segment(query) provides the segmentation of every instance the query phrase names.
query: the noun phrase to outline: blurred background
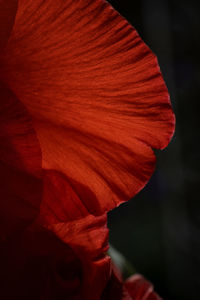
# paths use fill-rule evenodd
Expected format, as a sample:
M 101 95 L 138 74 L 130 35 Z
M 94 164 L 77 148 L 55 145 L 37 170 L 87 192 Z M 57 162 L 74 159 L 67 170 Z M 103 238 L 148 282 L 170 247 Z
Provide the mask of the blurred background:
M 200 176 L 200 143 L 199 134 L 200 128 L 199 124 L 200 106 L 199 90 L 200 82 L 200 11 L 198 7 L 198 1 L 170 0 L 110 0 L 109 2 L 135 27 L 145 42 L 152 50 L 157 55 L 162 72 L 170 93 L 173 106 L 176 116 L 176 133 L 170 145 L 163 151 L 156 152 L 158 159 L 156 172 L 144 190 L 133 199 L 113 211 L 109 215 L 110 241 L 115 248 L 124 254 L 137 270 L 153 282 L 156 291 L 166 300 L 200 300 L 200 203 L 199 198 Z

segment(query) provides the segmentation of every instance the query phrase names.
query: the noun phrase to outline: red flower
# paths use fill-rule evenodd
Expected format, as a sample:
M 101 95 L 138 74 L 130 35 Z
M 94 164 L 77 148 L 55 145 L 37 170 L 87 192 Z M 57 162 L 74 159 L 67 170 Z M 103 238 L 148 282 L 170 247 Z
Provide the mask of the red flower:
M 0 113 L 0 136 L 1 140 L 0 155 L 1 202 L 0 206 L 1 228 L 1 252 L 2 268 L 1 275 L 5 278 L 1 282 L 4 299 L 13 299 L 17 292 L 22 298 L 59 299 L 69 297 L 75 299 L 99 299 L 110 277 L 110 266 L 109 259 L 105 254 L 107 246 L 106 212 L 133 196 L 147 183 L 154 169 L 155 157 L 152 148 L 164 148 L 168 143 L 174 131 L 174 119 L 167 90 L 162 78 L 155 56 L 142 41 L 133 27 L 125 20 L 104 0 L 18 0 L 0 0 L 0 90 L 1 94 Z M 58 272 L 57 267 L 59 263 L 67 268 Z M 65 278 L 64 283 L 57 279 L 61 274 Z
M 28 299 L 33 300 L 37 299 L 54 300 L 70 299 L 75 300 L 99 299 L 110 277 L 110 261 L 109 257 L 105 255 L 108 247 L 107 239 L 108 235 L 108 231 L 106 227 L 106 216 L 99 217 L 87 216 L 87 218 L 77 222 L 65 223 L 52 225 L 50 229 L 34 224 L 0 245 L 0 262 L 1 266 L 0 277 L 0 294 L 2 299 L 10 300 L 13 299 Z

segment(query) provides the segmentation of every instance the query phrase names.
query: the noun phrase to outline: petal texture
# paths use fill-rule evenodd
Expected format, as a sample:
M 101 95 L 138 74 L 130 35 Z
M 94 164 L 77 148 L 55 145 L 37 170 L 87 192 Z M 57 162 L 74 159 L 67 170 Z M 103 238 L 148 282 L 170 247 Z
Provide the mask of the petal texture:
M 90 205 L 86 206 L 85 198 L 95 199 L 95 195 L 93 195 L 89 189 L 85 186 L 81 185 L 81 183 L 75 182 L 71 179 L 62 173 L 55 170 L 44 170 L 43 174 L 44 186 L 43 199 L 41 203 L 40 210 L 40 223 L 47 224 L 66 222 L 69 222 L 86 217 L 91 214 L 97 210 L 96 205 L 99 203 L 96 201 L 91 201 Z
M 0 83 L 0 195 L 0 240 L 4 240 L 12 234 L 22 229 L 30 224 L 38 216 L 42 194 L 42 162 L 40 148 L 29 115 L 24 106 L 6 86 Z
M 174 119 L 167 90 L 162 78 L 155 56 L 142 41 L 133 27 L 125 20 L 104 0 L 56 0 L 34 0 L 30 1 L 20 0 L 14 28 L 1 60 L 2 68 L 2 78 L 7 83 L 26 106 L 32 116 L 41 146 L 43 157 L 43 168 L 60 172 L 66 179 L 71 187 L 82 201 L 85 208 L 91 207 L 89 212 L 98 215 L 113 208 L 136 194 L 146 183 L 154 170 L 155 160 L 152 148 L 163 148 L 168 144 L 174 129 Z
M 107 216 L 105 215 L 99 217 L 95 217 L 91 215 L 78 221 L 74 221 L 66 223 L 62 223 L 52 224 L 47 227 L 53 232 L 67 245 L 71 248 L 80 260 L 82 264 L 82 275 L 81 290 L 80 292 L 81 296 L 80 300 L 89 300 L 87 299 L 99 300 L 102 293 L 110 277 L 110 258 L 106 254 L 108 247 L 108 230 L 106 226 Z
M 11 32 L 12 28 L 14 24 L 15 16 L 16 16 L 18 0 L 0 0 L 0 52 L 4 46 L 5 46 Z

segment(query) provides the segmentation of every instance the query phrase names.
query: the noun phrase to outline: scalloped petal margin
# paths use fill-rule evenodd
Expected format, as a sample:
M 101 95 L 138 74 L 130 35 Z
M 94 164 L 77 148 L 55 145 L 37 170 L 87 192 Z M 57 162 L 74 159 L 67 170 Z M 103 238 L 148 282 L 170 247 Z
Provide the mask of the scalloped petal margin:
M 1 60 L 2 68 L 1 77 L 10 87 L 21 101 L 25 104 L 33 119 L 42 150 L 43 168 L 47 170 L 54 170 L 61 173 L 85 206 L 91 214 L 99 215 L 113 208 L 122 202 L 129 199 L 142 189 L 154 171 L 155 159 L 152 148 L 161 149 L 168 145 L 174 131 L 174 117 L 171 107 L 168 92 L 159 69 L 156 57 L 144 43 L 134 28 L 107 3 L 103 0 L 56 0 L 34 0 L 30 1 L 20 0 L 14 28 Z M 56 206 L 56 199 L 51 203 L 52 209 Z

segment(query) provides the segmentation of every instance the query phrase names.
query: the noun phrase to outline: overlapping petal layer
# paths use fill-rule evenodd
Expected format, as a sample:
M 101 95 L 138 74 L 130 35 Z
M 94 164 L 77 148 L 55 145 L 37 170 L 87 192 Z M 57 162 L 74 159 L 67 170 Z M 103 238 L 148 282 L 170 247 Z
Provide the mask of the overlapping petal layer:
M 33 224 L 22 231 L 16 236 L 14 236 L 5 243 L 0 245 L 0 262 L 1 266 L 0 279 L 0 294 L 2 299 L 9 300 L 17 298 L 23 300 L 29 299 L 62 300 L 68 299 L 73 300 L 89 300 L 87 299 L 99 300 L 102 291 L 105 287 L 110 275 L 110 258 L 106 255 L 107 247 L 108 231 L 106 227 L 106 215 L 99 217 L 90 216 L 77 222 L 61 223 L 55 224 L 46 228 Z
M 1 57 L 2 71 L 0 76 L 10 87 L 26 106 L 32 116 L 42 150 L 43 168 L 50 170 L 55 170 L 61 174 L 61 182 L 65 178 L 69 185 L 77 194 L 82 201 L 83 210 L 87 210 L 93 214 L 98 215 L 111 209 L 123 201 L 128 199 L 140 190 L 145 184 L 153 172 L 155 160 L 152 148 L 163 148 L 168 144 L 174 129 L 174 119 L 171 109 L 168 93 L 159 70 L 156 58 L 149 49 L 141 40 L 136 31 L 106 2 L 102 0 L 57 0 L 33 0 L 29 1 L 19 0 L 19 7 L 12 33 L 4 53 Z M 55 196 L 55 207 L 57 200 Z
M 88 299 L 99 300 L 102 293 L 110 277 L 110 258 L 106 254 L 108 247 L 108 230 L 106 224 L 107 220 L 107 216 L 105 215 L 99 217 L 95 217 L 91 215 L 78 221 L 74 221 L 66 223 L 62 223 L 52 224 L 47 227 L 53 232 L 67 245 L 69 245 L 74 252 L 80 260 L 82 264 L 82 272 L 80 294 L 81 295 L 80 300 L 86 300 Z
M 44 224 L 51 224 L 65 222 L 70 222 L 79 219 L 84 218 L 95 210 L 96 201 L 92 201 L 91 202 L 90 206 L 86 207 L 84 204 L 84 199 L 88 197 L 88 194 L 92 199 L 91 191 L 85 187 L 80 184 L 82 183 L 75 182 L 80 192 L 76 190 L 69 180 L 67 176 L 55 170 L 44 170 L 43 175 L 44 188 L 43 199 L 40 209 L 40 222 Z M 95 195 L 93 199 L 95 200 Z
M 0 246 L 0 260 L 1 266 L 0 279 L 0 288 L 1 298 L 6 300 L 17 299 L 25 300 L 28 299 L 33 300 L 40 299 L 51 300 L 62 299 L 81 300 L 81 283 L 82 269 L 81 262 L 70 247 L 70 246 L 63 243 L 50 231 L 40 227 L 33 226 L 23 231 L 17 236 Z
M 0 83 L 0 169 L 0 240 L 6 240 L 9 236 L 18 231 L 23 229 L 36 219 L 39 213 L 40 205 L 42 197 L 42 162 L 40 149 L 36 135 L 29 115 L 24 106 L 6 86 Z

